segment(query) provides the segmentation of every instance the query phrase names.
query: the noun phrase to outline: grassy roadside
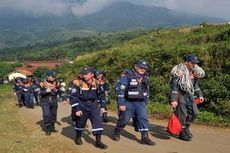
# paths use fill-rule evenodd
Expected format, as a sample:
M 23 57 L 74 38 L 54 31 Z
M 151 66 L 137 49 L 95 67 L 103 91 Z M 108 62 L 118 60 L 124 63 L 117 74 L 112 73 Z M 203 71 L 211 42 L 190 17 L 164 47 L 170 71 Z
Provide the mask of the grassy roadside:
M 200 112 L 196 120 L 195 119 L 195 124 L 199 124 L 211 126 L 226 127 L 230 127 L 230 117 L 217 116 L 216 114 L 210 112 L 204 111 L 200 111 Z M 154 102 L 150 102 L 149 106 L 148 107 L 148 112 L 150 116 L 158 119 L 168 119 L 170 116 L 172 112 L 170 106 L 165 104 Z M 117 109 L 116 102 L 114 101 L 112 101 L 108 108 L 114 111 L 118 110 Z
M 15 102 L 12 94 L 8 94 L 2 95 L 2 91 L 1 93 L 0 108 L 0 121 L 1 119 L 0 126 L 0 152 L 3 153 L 27 153 L 32 152 L 33 148 L 34 148 L 37 141 L 34 134 L 33 133 L 33 129 L 29 127 L 23 125 L 22 122 L 18 116 L 18 110 L 16 106 L 15 108 Z
M 79 151 L 71 145 L 68 141 L 62 139 L 62 136 L 58 134 L 47 137 L 41 129 L 41 128 L 35 125 L 30 123 L 30 121 L 26 120 L 22 114 L 19 108 L 15 106 L 16 98 L 11 91 L 13 86 L 9 85 L 0 85 L 0 142 L 0 153 L 32 153 L 30 152 L 37 153 L 61 153 L 65 152 L 72 153 L 76 153 Z

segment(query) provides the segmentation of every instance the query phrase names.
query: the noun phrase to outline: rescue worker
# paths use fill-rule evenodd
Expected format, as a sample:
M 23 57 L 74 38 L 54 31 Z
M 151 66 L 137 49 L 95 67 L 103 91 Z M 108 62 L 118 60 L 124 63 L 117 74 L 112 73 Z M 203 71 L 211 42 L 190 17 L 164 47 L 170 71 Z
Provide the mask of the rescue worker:
M 118 141 L 120 140 L 120 131 L 127 125 L 131 118 L 135 117 L 135 124 L 134 122 L 135 127 L 141 134 L 141 143 L 143 144 L 150 145 L 154 145 L 155 143 L 149 139 L 148 134 L 149 129 L 149 125 L 147 111 L 147 105 L 149 101 L 149 79 L 148 75 L 146 71 L 148 67 L 147 62 L 143 60 L 139 60 L 134 63 L 133 69 L 127 70 L 125 70 L 118 80 L 116 84 L 117 101 L 118 105 L 119 118 L 115 127 L 113 135 L 113 140 Z
M 55 129 L 55 125 L 57 118 L 58 100 L 58 88 L 56 80 L 55 81 L 56 74 L 54 71 L 50 70 L 46 72 L 48 73 L 47 74 L 46 81 L 41 82 L 40 84 L 41 90 L 40 95 L 41 99 L 40 99 L 42 110 L 43 115 L 43 119 L 45 126 L 46 134 L 47 136 L 51 135 L 51 132 L 59 132 Z
M 70 95 L 72 91 L 74 88 L 74 82 L 72 82 L 76 79 L 73 80 L 72 79 L 69 83 L 68 87 L 66 91 L 66 102 L 64 103 L 67 103 L 72 106 L 73 104 L 74 97 L 70 98 Z M 77 118 L 74 112 L 73 113 L 73 109 L 71 112 L 72 126 L 75 126 L 77 119 Z M 82 77 L 78 76 L 77 79 L 80 79 Z
M 103 102 L 105 107 L 105 111 L 106 112 L 102 113 L 103 122 L 106 123 L 108 122 L 107 109 L 106 105 L 110 103 L 109 98 L 110 93 L 111 95 L 111 90 L 110 90 L 108 82 L 106 80 L 105 72 L 98 70 L 97 70 L 95 74 L 96 78 L 99 82 L 101 89 L 103 92 L 104 93 L 100 96 L 103 96 L 104 101 Z
M 66 98 L 66 90 L 65 89 L 66 85 L 63 79 L 60 79 L 59 82 L 59 89 L 60 87 L 59 93 L 59 97 L 60 101 L 64 101 Z
M 29 78 L 25 78 L 23 82 L 23 86 L 22 88 L 24 99 L 24 100 L 26 107 L 31 108 L 33 109 L 34 107 L 34 98 L 32 84 Z
M 191 122 L 195 119 L 198 114 L 198 109 L 195 103 L 195 102 L 194 96 L 197 95 L 203 103 L 204 98 L 198 84 L 198 79 L 204 77 L 205 73 L 203 69 L 197 65 L 199 62 L 198 58 L 194 55 L 193 54 L 189 54 L 184 57 L 184 62 L 174 67 L 171 72 L 170 83 L 171 88 L 170 103 L 178 117 L 179 120 L 182 126 L 182 130 L 179 135 L 179 139 L 186 141 L 191 141 L 192 137 L 192 135 L 189 129 Z
M 73 80 L 74 86 L 70 95 L 70 101 L 72 101 L 72 110 L 73 112 L 76 116 L 77 120 L 75 126 L 76 135 L 75 139 L 75 143 L 78 145 L 82 145 L 81 134 L 86 124 L 88 118 L 89 119 L 90 119 L 92 126 L 92 133 L 96 138 L 96 142 L 95 146 L 102 149 L 106 149 L 107 147 L 108 146 L 101 142 L 101 136 L 103 131 L 102 122 L 102 118 L 101 113 L 105 112 L 104 106 L 100 107 L 98 103 L 100 102 L 102 106 L 103 104 L 101 103 L 102 99 L 100 99 L 103 92 L 104 91 L 101 91 L 99 87 L 99 83 L 94 77 L 95 69 L 91 67 L 85 67 L 80 71 L 82 78 L 77 79 Z
M 33 80 L 32 89 L 33 87 L 33 92 L 36 104 L 39 105 L 40 101 L 39 92 L 40 94 L 40 82 L 38 78 L 34 78 Z
M 21 78 L 17 77 L 14 82 L 13 87 L 13 91 L 15 96 L 17 96 L 17 104 L 15 104 L 19 107 L 22 107 L 23 105 L 22 94 L 22 90 L 23 84 Z

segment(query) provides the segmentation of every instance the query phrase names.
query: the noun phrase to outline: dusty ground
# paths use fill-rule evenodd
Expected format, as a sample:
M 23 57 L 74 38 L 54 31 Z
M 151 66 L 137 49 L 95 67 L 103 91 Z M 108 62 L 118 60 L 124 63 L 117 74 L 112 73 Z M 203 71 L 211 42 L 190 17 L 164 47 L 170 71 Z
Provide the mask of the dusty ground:
M 105 150 L 101 150 L 94 147 L 94 138 L 91 133 L 90 125 L 85 131 L 83 135 L 83 145 L 79 146 L 75 145 L 73 140 L 75 134 L 74 129 L 71 125 L 71 120 L 69 116 L 70 112 L 70 106 L 68 105 L 59 104 L 58 115 L 58 125 L 56 126 L 59 132 L 54 134 L 53 133 L 51 137 L 47 137 L 42 129 L 43 126 L 41 108 L 37 106 L 35 109 L 31 109 L 21 108 L 19 112 L 21 117 L 28 121 L 24 124 L 30 124 L 27 126 L 34 126 L 34 130 L 39 133 L 40 137 L 39 136 L 40 142 L 34 152 L 42 153 L 63 152 L 70 153 L 74 152 L 81 153 L 127 153 L 127 152 L 134 153 L 190 153 L 230 153 L 230 129 L 218 128 L 211 128 L 211 127 L 192 125 L 191 130 L 194 136 L 193 140 L 190 142 L 185 142 L 171 136 L 165 131 L 166 121 L 162 121 L 151 119 L 150 130 L 150 138 L 157 143 L 155 146 L 149 146 L 143 145 L 139 143 L 140 133 L 134 132 L 133 126 L 127 126 L 122 132 L 121 140 L 118 142 L 113 141 L 111 138 L 113 130 L 115 126 L 116 118 L 114 114 L 109 114 L 111 123 L 104 124 L 104 134 L 102 138 L 104 143 L 110 146 Z

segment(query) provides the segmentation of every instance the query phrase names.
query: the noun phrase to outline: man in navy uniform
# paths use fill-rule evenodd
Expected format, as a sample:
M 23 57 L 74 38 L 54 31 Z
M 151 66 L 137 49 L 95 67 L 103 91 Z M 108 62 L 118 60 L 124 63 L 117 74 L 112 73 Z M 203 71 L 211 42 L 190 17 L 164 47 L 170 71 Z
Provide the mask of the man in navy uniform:
M 136 125 L 135 129 L 138 129 L 139 132 L 141 132 L 141 143 L 144 144 L 150 145 L 154 145 L 155 143 L 150 140 L 148 136 L 149 126 L 147 111 L 147 105 L 149 101 L 149 78 L 147 74 L 146 75 L 146 70 L 148 67 L 147 62 L 143 60 L 139 60 L 134 63 L 134 65 L 133 69 L 129 70 L 127 70 L 121 75 L 116 84 L 116 88 L 117 98 L 119 113 L 119 118 L 116 125 L 115 130 L 114 128 L 113 140 L 118 141 L 120 138 L 120 131 L 127 125 L 131 118 L 135 117 L 135 125 Z
M 103 92 L 102 96 L 103 96 L 104 101 L 103 101 L 105 108 L 106 111 L 103 114 L 102 112 L 103 122 L 106 123 L 108 122 L 107 110 L 106 105 L 110 103 L 109 98 L 110 93 L 111 95 L 111 91 L 108 83 L 106 79 L 105 72 L 101 71 L 102 70 L 97 70 L 95 74 L 96 78 L 99 82 L 101 89 Z
M 101 96 L 102 92 L 99 87 L 99 83 L 94 77 L 95 69 L 91 67 L 85 67 L 80 71 L 82 78 L 77 79 L 73 80 L 74 86 L 70 95 L 70 100 L 72 103 L 72 110 L 75 115 L 76 115 L 77 119 L 75 126 L 76 133 L 75 142 L 78 145 L 82 145 L 81 134 L 86 124 L 88 118 L 90 120 L 92 124 L 92 132 L 96 137 L 96 144 L 95 146 L 102 149 L 106 149 L 107 145 L 103 144 L 101 140 L 101 136 L 103 131 L 102 123 L 102 119 L 101 112 L 102 114 L 105 110 L 102 103 L 101 103 L 102 107 L 102 109 L 99 105 L 99 101 L 100 103 L 102 101 Z
M 14 95 L 18 96 L 17 97 L 18 103 L 17 102 L 18 107 L 22 107 L 23 105 L 23 100 L 22 97 L 23 99 L 22 95 L 23 97 L 22 93 L 23 95 L 22 91 L 23 85 L 22 81 L 20 77 L 17 77 L 14 82 L 13 89 Z
M 182 130 L 179 135 L 179 139 L 186 141 L 191 141 L 192 135 L 189 129 L 191 122 L 195 119 L 198 114 L 198 109 L 195 103 L 195 95 L 199 98 L 202 103 L 204 99 L 201 91 L 198 84 L 198 79 L 204 77 L 205 73 L 203 69 L 197 65 L 199 62 L 198 58 L 195 55 L 189 54 L 184 57 L 184 62 L 174 67 L 171 72 L 170 83 L 171 88 L 170 103 L 171 105 L 174 109 L 182 126 Z
M 41 99 L 40 99 L 42 110 L 43 115 L 43 119 L 46 129 L 46 134 L 47 136 L 51 135 L 51 132 L 57 132 L 57 130 L 55 128 L 55 123 L 57 119 L 58 99 L 58 86 L 56 80 L 55 81 L 56 74 L 54 71 L 50 70 L 48 71 L 47 72 L 47 76 L 46 81 L 41 82 L 40 85 L 41 89 L 40 94 Z
M 22 88 L 23 92 L 24 100 L 25 103 L 28 108 L 34 108 L 34 97 L 32 83 L 30 79 L 29 78 L 25 78 L 23 82 L 23 86 Z
M 33 87 L 33 92 L 36 104 L 39 105 L 40 99 L 39 95 L 40 91 L 40 80 L 38 78 L 34 78 L 33 80 L 32 89 Z

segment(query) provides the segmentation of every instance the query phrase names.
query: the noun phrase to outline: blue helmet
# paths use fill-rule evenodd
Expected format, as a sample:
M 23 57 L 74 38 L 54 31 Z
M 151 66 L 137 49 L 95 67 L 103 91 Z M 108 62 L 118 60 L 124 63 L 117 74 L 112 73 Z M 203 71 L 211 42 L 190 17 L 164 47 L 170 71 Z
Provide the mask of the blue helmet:
M 198 56 L 196 56 L 192 54 L 187 54 L 189 55 L 185 55 L 184 60 L 184 61 L 188 61 L 195 64 L 199 63 L 199 61 L 197 57 Z
M 87 66 L 83 68 L 82 68 L 80 72 L 80 74 L 84 75 L 89 73 L 92 72 L 90 73 L 95 73 L 95 71 L 96 71 L 94 67 L 91 67 Z
M 141 68 L 146 69 L 148 68 L 148 65 L 146 61 L 144 60 L 139 60 L 135 62 L 134 65 L 135 66 L 137 66 Z
M 105 76 L 105 72 L 101 70 L 97 70 L 95 73 L 96 77 L 100 76 L 101 75 Z
M 46 74 L 48 76 L 50 76 L 55 77 L 56 75 L 56 73 L 52 70 L 48 70 Z

